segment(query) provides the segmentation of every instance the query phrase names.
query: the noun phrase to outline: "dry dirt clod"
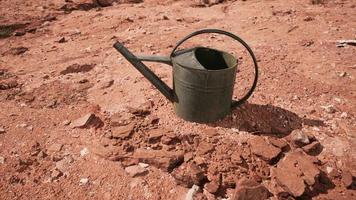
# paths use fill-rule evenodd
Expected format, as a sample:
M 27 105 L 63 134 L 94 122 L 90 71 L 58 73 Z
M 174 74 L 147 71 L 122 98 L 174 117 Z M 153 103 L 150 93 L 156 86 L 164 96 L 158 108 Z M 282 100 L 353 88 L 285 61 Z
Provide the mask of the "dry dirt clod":
M 198 147 L 197 150 L 196 154 L 199 155 L 204 155 L 212 152 L 212 150 L 213 152 L 215 148 L 213 144 L 206 142 L 202 141 L 204 142 L 200 142 Z
M 71 127 L 74 128 L 88 128 L 92 127 L 97 128 L 103 125 L 103 123 L 99 117 L 95 116 L 95 114 L 91 113 L 90 113 L 86 115 L 80 118 L 79 118 L 72 122 Z
M 210 193 L 212 194 L 216 194 L 218 191 L 220 187 L 220 184 L 214 181 L 212 182 L 208 182 L 210 183 L 205 184 L 204 188 Z
M 349 173 L 351 172 L 347 170 L 343 170 L 342 173 L 342 181 L 345 187 L 348 188 L 352 186 L 353 182 L 353 177 L 351 173 Z
M 178 165 L 183 162 L 184 157 L 182 152 L 170 152 L 163 150 L 151 150 L 139 149 L 134 152 L 133 157 L 135 159 L 136 159 L 140 162 L 144 162 L 151 165 L 161 169 L 164 171 L 171 171 Z
M 63 174 L 60 170 L 56 169 L 54 169 L 51 174 L 51 179 L 52 181 L 57 179 L 61 177 Z
M 275 146 L 276 147 L 277 147 L 283 150 L 284 149 L 288 146 L 288 144 L 285 140 L 272 137 L 268 138 L 269 143 Z
M 73 64 L 69 66 L 64 70 L 59 73 L 62 75 L 64 75 L 72 73 L 78 73 L 82 72 L 83 73 L 91 71 L 95 66 L 95 64 L 82 64 L 84 65 L 77 64 Z
M 128 173 L 131 177 L 135 177 L 144 175 L 149 171 L 146 168 L 142 167 L 139 165 L 135 165 L 131 166 L 125 168 L 126 173 Z
M 318 152 L 319 154 L 322 147 L 321 144 L 317 141 L 315 141 L 301 148 L 307 153 L 307 154 L 315 156 L 316 154 L 317 156 Z
M 57 152 L 61 151 L 61 150 L 63 146 L 63 144 L 59 144 L 55 143 L 56 144 L 51 144 L 53 145 L 49 146 L 47 150 L 50 152 Z
M 236 183 L 236 188 L 233 194 L 233 196 L 231 200 L 263 200 L 268 199 L 268 198 L 270 195 L 270 193 L 267 188 L 253 180 L 248 180 L 250 179 L 243 178 Z
M 298 147 L 302 147 L 308 144 L 310 144 L 310 140 L 308 136 L 309 135 L 307 135 L 303 132 L 300 130 L 294 130 L 291 134 L 290 136 L 293 144 Z
M 251 151 L 256 155 L 262 158 L 263 160 L 271 162 L 269 161 L 271 161 L 275 158 L 281 153 L 281 149 L 278 148 L 272 145 L 267 143 L 262 137 L 255 137 L 251 139 L 250 138 L 249 142 L 251 146 Z
M 135 125 L 136 124 L 132 123 L 130 124 L 129 124 L 125 126 L 118 127 L 114 127 L 112 130 L 112 137 L 118 139 L 126 139 L 130 137 L 131 137 L 131 136 L 134 131 Z
M 159 142 L 162 137 L 167 131 L 162 129 L 152 129 L 154 130 L 150 130 L 147 134 L 148 134 L 148 142 L 151 143 L 155 143 Z
M 192 163 L 184 163 L 173 171 L 171 174 L 175 179 L 177 183 L 178 184 L 188 188 L 193 186 L 194 185 L 202 185 L 203 181 L 207 180 L 203 172 L 200 167 Z
M 300 151 L 294 151 L 289 153 L 278 163 L 277 167 L 273 171 L 277 181 L 282 188 L 287 192 L 294 196 L 294 197 L 298 197 L 305 193 L 306 187 L 312 187 L 315 183 L 317 178 L 320 174 L 320 170 L 315 166 L 312 160 L 309 156 Z

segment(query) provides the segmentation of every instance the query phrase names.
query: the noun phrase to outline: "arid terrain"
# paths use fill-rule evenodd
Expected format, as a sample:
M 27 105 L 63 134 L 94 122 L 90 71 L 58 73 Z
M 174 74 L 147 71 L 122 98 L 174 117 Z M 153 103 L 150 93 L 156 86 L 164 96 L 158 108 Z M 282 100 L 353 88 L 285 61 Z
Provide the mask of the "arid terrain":
M 113 1 L 65 0 L 0 0 L 0 199 L 147 199 L 151 200 L 216 199 L 242 200 L 263 199 L 356 199 L 356 45 L 356 2 L 352 0 L 260 0 L 210 1 L 176 0 Z M 118 40 L 135 54 L 168 55 L 179 40 L 193 31 L 207 28 L 219 28 L 233 33 L 244 39 L 253 49 L 259 64 L 259 81 L 253 96 L 224 119 L 214 123 L 202 124 L 184 121 L 175 114 L 171 103 L 112 47 Z M 239 61 L 233 98 L 239 99 L 247 90 L 253 81 L 253 63 L 245 49 L 225 36 L 206 34 L 188 41 L 181 47 L 208 46 L 232 53 Z M 146 63 L 161 79 L 172 86 L 172 68 L 167 65 Z

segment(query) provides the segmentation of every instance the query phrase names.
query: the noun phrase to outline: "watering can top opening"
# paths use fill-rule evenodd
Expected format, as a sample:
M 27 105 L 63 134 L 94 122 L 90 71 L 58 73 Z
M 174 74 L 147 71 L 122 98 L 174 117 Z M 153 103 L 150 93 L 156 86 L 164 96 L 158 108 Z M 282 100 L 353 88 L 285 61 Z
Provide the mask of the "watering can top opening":
M 206 71 L 210 73 L 215 71 L 228 70 L 237 66 L 237 59 L 232 55 L 226 52 L 210 48 L 204 47 L 196 47 L 190 49 L 182 50 L 178 51 L 173 54 L 171 58 L 172 62 L 177 64 L 183 67 L 195 70 Z

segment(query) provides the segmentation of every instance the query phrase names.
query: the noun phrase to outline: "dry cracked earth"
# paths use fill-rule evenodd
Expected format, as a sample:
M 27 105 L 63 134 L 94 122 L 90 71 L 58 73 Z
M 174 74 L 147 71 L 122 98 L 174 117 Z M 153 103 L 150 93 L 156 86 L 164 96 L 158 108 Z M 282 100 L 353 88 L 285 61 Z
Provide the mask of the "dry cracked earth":
M 355 1 L 349 0 L 256 0 L 214 1 L 165 0 L 100 1 L 70 0 L 37 1 L 0 0 L 0 199 L 205 199 L 255 200 L 264 199 L 356 199 L 356 122 L 355 118 L 356 104 L 356 49 L 355 45 L 356 31 Z M 246 103 L 235 109 L 224 119 L 214 123 L 202 124 L 187 122 L 177 117 L 170 102 L 160 93 L 111 46 L 117 41 L 123 42 L 133 53 L 152 55 L 168 55 L 179 39 L 196 30 L 205 28 L 219 28 L 239 35 L 251 46 L 256 55 L 260 69 L 258 86 L 252 97 Z M 253 76 L 252 63 L 245 49 L 222 35 L 201 35 L 186 43 L 184 48 L 200 45 L 213 47 L 230 52 L 238 58 L 239 65 L 233 97 L 239 99 L 251 84 Z M 150 67 L 161 79 L 172 85 L 172 71 L 170 67 L 152 63 Z

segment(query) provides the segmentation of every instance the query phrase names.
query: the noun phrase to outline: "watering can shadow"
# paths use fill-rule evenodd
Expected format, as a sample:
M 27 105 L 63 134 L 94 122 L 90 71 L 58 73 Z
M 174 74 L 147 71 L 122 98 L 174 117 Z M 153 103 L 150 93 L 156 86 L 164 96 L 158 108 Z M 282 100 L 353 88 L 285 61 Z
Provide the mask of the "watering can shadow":
M 250 47 L 239 37 L 231 33 L 222 30 L 214 29 L 203 29 L 190 34 L 178 42 L 172 51 L 169 57 L 157 56 L 136 56 L 119 42 L 114 43 L 114 48 L 120 52 L 128 61 L 152 83 L 167 99 L 174 103 L 174 109 L 177 115 L 185 120 L 194 122 L 203 123 L 214 122 L 223 118 L 230 113 L 232 108 L 239 106 L 251 96 L 257 84 L 258 74 L 258 68 L 257 61 Z M 202 47 L 196 47 L 188 49 L 176 51 L 180 45 L 189 39 L 195 36 L 208 33 L 213 33 L 225 35 L 230 37 L 241 43 L 247 50 L 253 59 L 255 75 L 253 83 L 248 92 L 238 101 L 232 99 L 238 60 L 232 55 L 226 52 L 210 48 Z M 173 67 L 173 90 L 165 83 L 144 64 L 143 61 L 164 63 Z

